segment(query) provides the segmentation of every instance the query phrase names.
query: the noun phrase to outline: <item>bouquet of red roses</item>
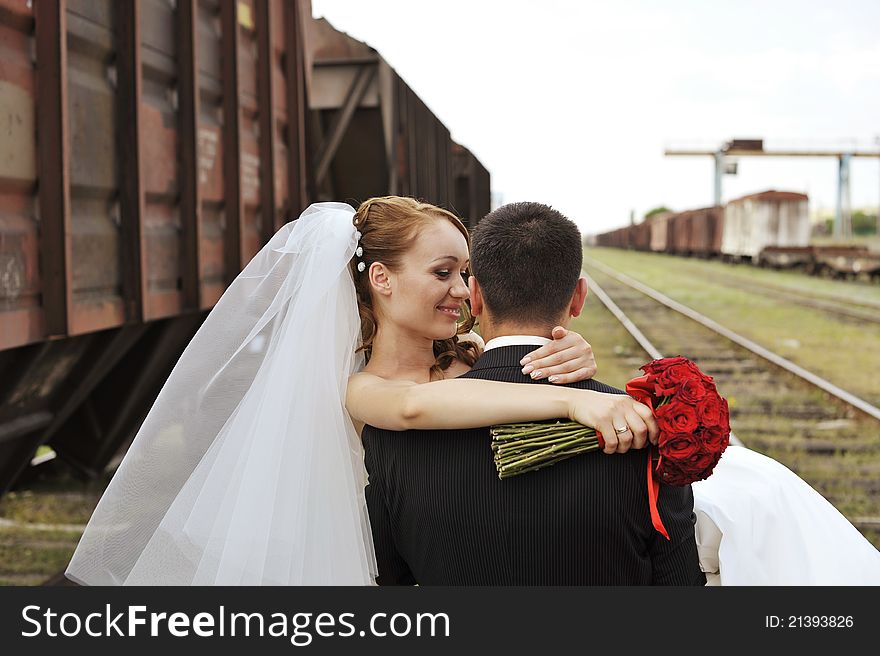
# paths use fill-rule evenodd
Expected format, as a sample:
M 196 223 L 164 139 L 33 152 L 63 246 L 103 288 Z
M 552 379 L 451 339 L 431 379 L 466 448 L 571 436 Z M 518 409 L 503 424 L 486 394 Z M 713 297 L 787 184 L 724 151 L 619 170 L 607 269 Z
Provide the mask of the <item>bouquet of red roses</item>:
M 691 361 L 683 357 L 657 359 L 641 367 L 645 374 L 628 382 L 625 389 L 629 395 L 652 408 L 660 429 L 655 470 L 665 484 L 682 486 L 708 477 L 729 443 L 729 413 L 727 401 L 719 395 L 712 377 L 705 374 Z M 604 441 L 598 431 L 570 421 L 557 421 L 553 423 L 525 423 L 494 426 L 490 429 L 496 466 L 500 479 L 545 467 L 578 454 L 603 449 Z
M 655 472 L 663 483 L 680 486 L 708 478 L 729 443 L 729 411 L 727 401 L 718 393 L 713 378 L 703 373 L 693 362 L 683 357 L 657 359 L 641 367 L 644 375 L 631 380 L 626 385 L 627 394 L 652 408 L 660 430 L 658 445 L 649 451 L 647 470 L 650 507 L 655 527 L 666 536 L 656 505 L 660 485 L 654 479 Z M 490 428 L 495 462 L 499 478 L 505 478 L 545 467 L 579 454 L 604 449 L 604 441 L 599 431 L 571 421 L 559 421 L 552 423 L 504 424 Z
M 713 378 L 703 373 L 694 363 L 683 357 L 658 359 L 640 368 L 646 374 L 627 382 L 626 392 L 636 400 L 653 408 L 660 430 L 658 445 L 659 457 L 656 470 L 663 482 L 672 485 L 683 486 L 708 477 L 728 445 L 730 432 L 728 403 L 718 392 Z

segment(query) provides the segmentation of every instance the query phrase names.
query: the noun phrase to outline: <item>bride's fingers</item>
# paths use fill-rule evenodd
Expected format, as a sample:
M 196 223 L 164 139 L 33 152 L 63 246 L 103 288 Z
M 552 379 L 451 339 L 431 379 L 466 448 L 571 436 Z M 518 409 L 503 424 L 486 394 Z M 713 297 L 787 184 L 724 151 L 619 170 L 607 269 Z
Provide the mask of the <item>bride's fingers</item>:
M 632 444 L 632 448 L 637 449 L 641 449 L 646 446 L 648 435 L 648 429 L 646 423 L 634 409 L 632 412 L 627 413 L 626 420 L 631 432 L 633 436 Z
M 569 349 L 563 352 L 549 356 L 529 365 L 524 366 L 522 370 L 525 375 L 529 375 L 534 379 L 542 379 L 561 374 L 570 374 L 581 369 L 586 369 L 588 375 L 584 378 L 576 378 L 572 380 L 581 380 L 591 377 L 595 372 L 595 361 L 578 354 L 574 349 Z
M 547 377 L 550 383 L 557 385 L 564 385 L 570 383 L 577 382 L 590 379 L 593 375 L 594 371 L 586 367 L 581 367 L 571 372 L 558 374 L 551 372 Z
M 561 327 L 557 326 L 553 331 L 554 339 L 548 343 L 527 354 L 521 362 L 523 366 L 559 352 L 574 348 L 582 354 L 592 358 L 592 349 L 590 345 L 580 334 L 568 331 Z
M 615 451 L 617 453 L 626 453 L 631 447 L 634 439 L 633 432 L 630 428 L 625 416 L 615 416 L 612 421 L 612 428 L 618 440 L 618 444 Z M 619 431 L 620 428 L 626 428 L 626 430 L 622 432 Z
M 603 451 L 606 454 L 614 454 L 618 447 L 618 437 L 613 428 L 611 423 L 603 421 L 597 425 L 597 429 L 601 434 L 605 444 Z
M 650 407 L 641 403 L 634 403 L 634 411 L 639 415 L 646 426 L 648 434 L 647 438 L 650 443 L 654 445 L 657 445 L 659 438 L 660 430 L 653 412 Z

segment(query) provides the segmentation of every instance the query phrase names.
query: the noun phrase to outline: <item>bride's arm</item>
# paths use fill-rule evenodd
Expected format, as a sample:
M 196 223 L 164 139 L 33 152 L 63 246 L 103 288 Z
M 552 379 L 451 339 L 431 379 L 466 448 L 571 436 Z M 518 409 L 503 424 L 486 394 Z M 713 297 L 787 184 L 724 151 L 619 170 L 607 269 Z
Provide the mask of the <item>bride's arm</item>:
M 471 379 L 452 379 L 419 384 L 408 381 L 387 380 L 362 371 L 350 377 L 347 390 L 346 406 L 353 420 L 389 430 L 430 429 L 464 429 L 520 421 L 536 421 L 564 417 L 599 430 L 603 436 L 608 454 L 618 450 L 618 437 L 613 427 L 629 426 L 631 433 L 623 436 L 626 442 L 620 445 L 623 451 L 631 443 L 642 446 L 647 438 L 654 443 L 659 432 L 650 408 L 623 394 L 612 394 L 547 385 L 526 385 Z

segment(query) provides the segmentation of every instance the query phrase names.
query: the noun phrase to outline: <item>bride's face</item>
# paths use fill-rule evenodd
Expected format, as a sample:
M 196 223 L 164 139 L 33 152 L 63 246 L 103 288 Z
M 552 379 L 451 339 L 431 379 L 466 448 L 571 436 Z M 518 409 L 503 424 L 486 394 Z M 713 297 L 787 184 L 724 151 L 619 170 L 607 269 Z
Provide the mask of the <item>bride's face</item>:
M 436 339 L 446 339 L 455 335 L 463 303 L 469 296 L 468 288 L 463 275 L 468 264 L 469 254 L 465 237 L 448 221 L 440 219 L 421 228 L 413 247 L 402 257 L 402 266 L 390 276 L 391 293 L 388 299 L 388 318 L 402 327 L 419 335 Z

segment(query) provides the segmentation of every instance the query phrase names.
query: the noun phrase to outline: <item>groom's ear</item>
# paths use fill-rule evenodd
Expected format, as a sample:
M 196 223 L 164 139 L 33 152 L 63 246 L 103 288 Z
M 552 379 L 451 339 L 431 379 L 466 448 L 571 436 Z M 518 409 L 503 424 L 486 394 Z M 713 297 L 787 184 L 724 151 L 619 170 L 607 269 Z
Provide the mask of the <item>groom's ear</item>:
M 588 294 L 588 284 L 586 278 L 580 277 L 577 282 L 577 284 L 571 300 L 569 311 L 569 315 L 573 317 L 578 317 L 581 313 Z
M 481 289 L 479 284 L 475 277 L 471 275 L 468 280 L 468 284 L 470 296 L 470 312 L 472 316 L 476 317 L 482 314 L 484 306 L 483 302 Z

